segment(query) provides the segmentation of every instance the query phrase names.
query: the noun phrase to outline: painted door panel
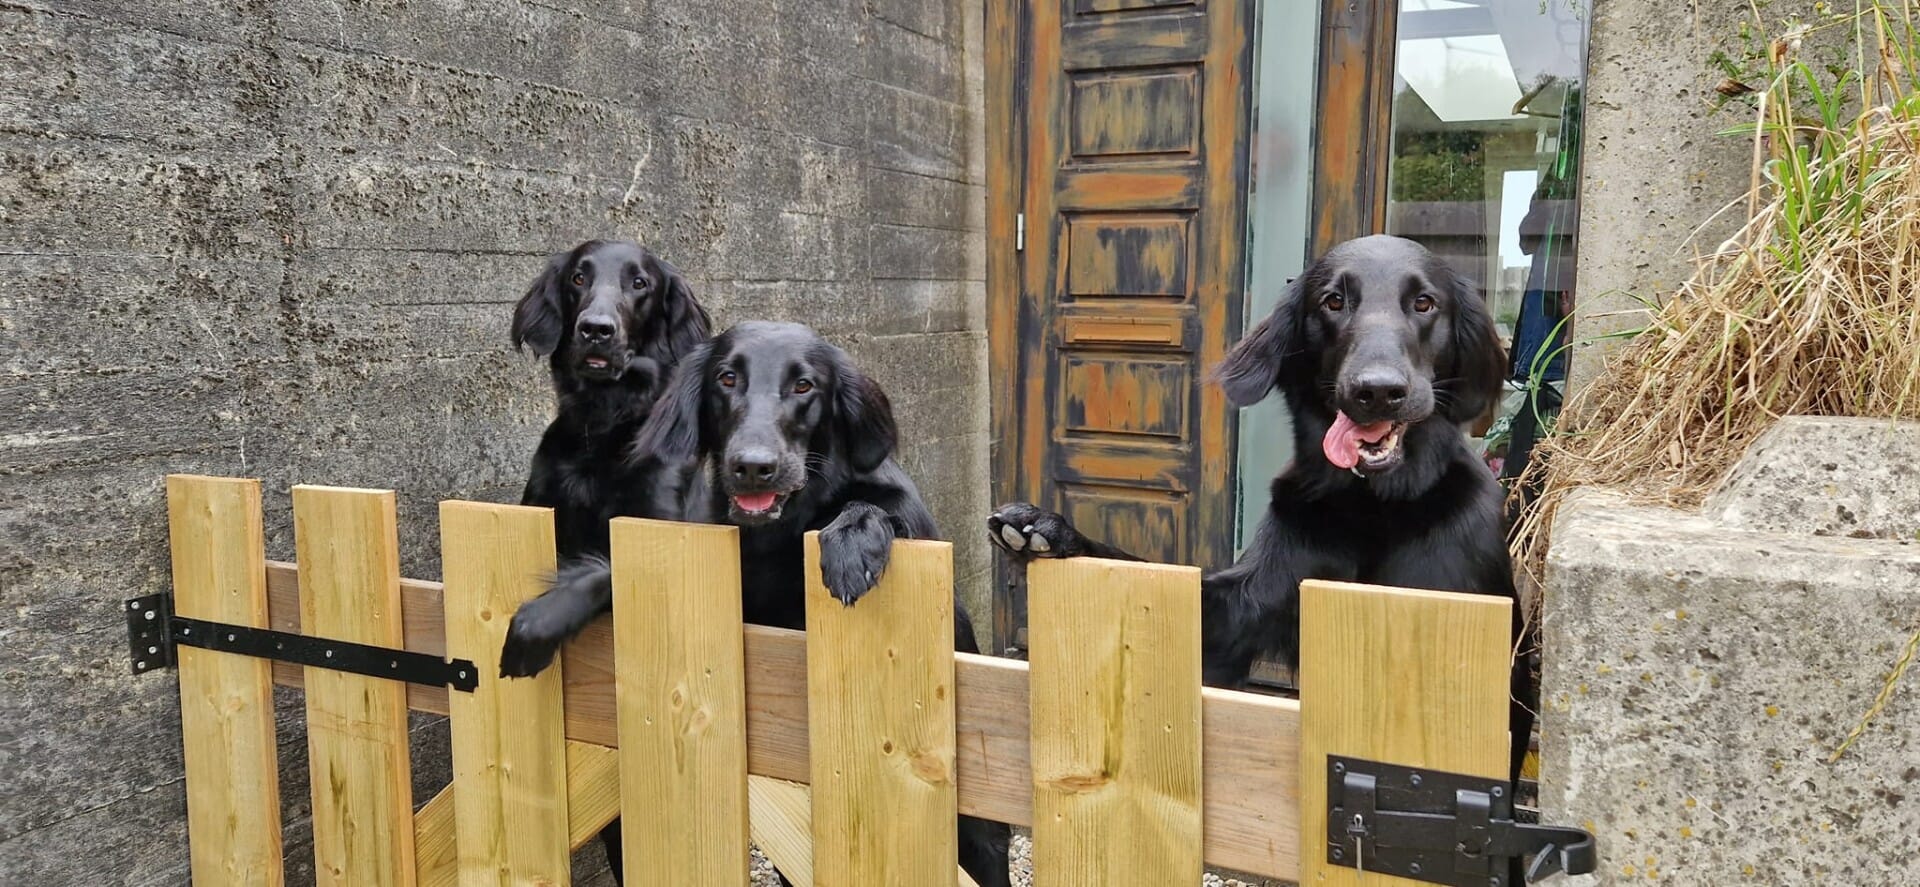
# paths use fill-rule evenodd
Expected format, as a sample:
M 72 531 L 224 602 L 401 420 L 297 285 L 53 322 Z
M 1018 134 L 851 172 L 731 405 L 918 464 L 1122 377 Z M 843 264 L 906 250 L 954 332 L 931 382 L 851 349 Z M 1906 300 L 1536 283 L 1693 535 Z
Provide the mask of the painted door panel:
M 1090 533 L 1154 560 L 1224 566 L 1232 552 L 1231 450 L 1233 416 L 1206 374 L 1238 333 L 1244 273 L 1244 219 L 1252 4 L 1217 0 L 1034 0 L 1013 16 L 990 20 L 989 38 L 1010 28 L 1025 38 L 1016 53 L 1023 75 L 1012 96 L 1011 171 L 998 163 L 990 199 L 1014 204 L 1026 219 L 1026 245 L 1010 265 L 989 263 L 990 299 L 1011 317 L 994 327 L 994 372 L 1006 392 L 996 405 L 996 499 L 1027 499 L 1064 513 Z M 1024 621 L 1024 597 L 1016 587 L 1003 597 L 995 628 L 1005 643 Z

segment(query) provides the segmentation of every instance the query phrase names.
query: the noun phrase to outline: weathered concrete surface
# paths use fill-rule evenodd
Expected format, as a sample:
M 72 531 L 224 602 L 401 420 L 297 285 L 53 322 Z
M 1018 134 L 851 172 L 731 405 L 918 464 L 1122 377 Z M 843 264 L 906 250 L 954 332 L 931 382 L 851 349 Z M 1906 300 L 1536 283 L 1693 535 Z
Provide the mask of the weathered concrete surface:
M 685 268 L 722 323 L 752 317 L 805 320 L 846 345 L 893 395 L 906 445 L 903 456 L 957 544 L 957 575 L 984 599 L 988 554 L 973 528 L 987 504 L 978 0 L 702 0 L 566 0 L 424 3 L 0 0 L 0 382 L 0 769 L 0 883 L 174 884 L 186 880 L 174 682 L 163 676 L 127 677 L 117 601 L 167 586 L 162 475 L 177 471 L 260 476 L 267 494 L 269 554 L 291 557 L 288 485 L 313 481 L 399 489 L 405 572 L 435 577 L 436 499 L 513 500 L 551 403 L 542 365 L 507 348 L 508 310 L 549 251 L 593 235 L 637 236 Z M 286 816 L 295 883 L 311 877 L 301 845 L 306 797 L 297 708 L 283 707 Z M 421 785 L 444 782 L 445 726 L 419 723 Z
M 1747 0 L 1699 0 L 1683 4 L 1653 0 L 1604 0 L 1592 4 L 1576 288 L 1578 303 L 1570 380 L 1575 386 L 1596 377 L 1609 342 L 1594 341 L 1602 334 L 1645 325 L 1634 298 L 1668 294 L 1692 272 L 1691 257 L 1714 248 L 1732 231 L 1735 220 L 1727 216 L 1708 226 L 1697 241 L 1688 242 L 1695 229 L 1748 190 L 1750 144 L 1715 134 L 1739 122 L 1734 113 L 1709 114 L 1721 74 L 1709 61 L 1714 50 L 1735 50 L 1737 24 L 1752 14 Z M 1790 7 L 1811 5 L 1797 2 L 1770 6 L 1767 14 L 1784 16 Z
M 1762 438 L 1702 514 L 1632 506 L 1603 491 L 1582 491 L 1560 509 L 1549 561 L 1545 619 L 1543 804 L 1554 819 L 1587 825 L 1601 841 L 1604 884 L 1637 883 L 1650 878 L 1684 884 L 1913 884 L 1920 861 L 1920 670 L 1909 672 L 1880 716 L 1836 764 L 1827 758 L 1873 703 L 1908 637 L 1920 628 L 1920 423 L 1796 418 L 1783 421 Z

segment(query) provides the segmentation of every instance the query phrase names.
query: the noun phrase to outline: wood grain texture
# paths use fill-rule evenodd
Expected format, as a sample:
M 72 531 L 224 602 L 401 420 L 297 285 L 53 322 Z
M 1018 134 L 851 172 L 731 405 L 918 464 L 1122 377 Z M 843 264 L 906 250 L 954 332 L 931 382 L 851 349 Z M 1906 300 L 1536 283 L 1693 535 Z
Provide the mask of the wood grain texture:
M 1069 887 L 1089 884 L 1150 886 L 1197 883 L 1202 877 L 1200 571 L 1196 568 L 1082 558 L 1037 561 L 1030 566 L 1032 761 L 1034 777 L 1033 876 L 1034 887 Z
M 569 740 L 567 746 L 568 837 L 570 847 L 577 849 L 593 838 L 620 813 L 620 787 L 619 754 L 617 749 L 591 743 Z
M 567 841 L 569 849 L 577 849 L 595 837 L 619 813 L 618 752 L 613 748 L 570 740 L 566 742 L 568 817 Z M 459 882 L 459 867 L 455 839 L 455 787 L 448 786 L 415 813 L 417 887 L 451 887 Z
M 738 531 L 732 528 L 622 518 L 612 522 L 611 550 L 615 601 L 614 616 L 625 882 L 630 887 L 744 887 L 749 879 L 746 712 Z
M 1055 511 L 1089 513 L 1107 541 L 1147 540 L 1135 553 L 1166 562 L 1221 565 L 1231 561 L 1234 536 L 1232 466 L 1235 413 L 1206 375 L 1240 333 L 1244 291 L 1253 13 L 1252 3 L 1022 3 L 989 2 L 988 22 L 1001 21 L 1016 38 L 1004 52 L 1020 81 L 1006 112 L 1018 125 L 1018 141 L 998 146 L 1006 159 L 988 163 L 1027 217 L 1027 250 L 1014 255 L 999 291 L 990 265 L 989 297 L 1001 299 L 988 333 L 995 383 L 995 502 L 1028 500 Z M 1027 607 L 1019 577 L 1003 566 L 995 633 L 1002 643 L 1018 638 Z M 1102 319 L 1120 311 L 1157 336 L 1131 335 Z
M 1344 240 L 1384 231 L 1391 146 L 1391 121 L 1399 0 L 1321 0 L 1320 74 L 1313 144 L 1314 152 L 1309 257 L 1317 257 Z
M 316 884 L 346 887 L 413 885 L 416 868 L 405 683 L 319 668 L 304 669 L 312 795 Z M 404 642 L 394 493 L 390 492 L 301 485 L 292 489 L 296 549 L 302 579 L 301 633 L 385 647 L 400 647 Z
M 749 779 L 749 797 L 752 842 L 794 887 L 810 887 L 813 883 L 813 850 L 810 788 L 805 784 L 752 775 Z
M 807 674 L 815 876 L 817 887 L 937 887 L 954 884 L 957 858 L 952 567 L 949 542 L 897 541 L 880 584 L 852 606 L 843 606 L 821 582 L 819 534 L 809 532 L 806 541 Z
M 749 791 L 753 843 L 795 887 L 810 887 L 814 884 L 812 862 L 811 795 L 808 785 L 762 776 L 750 776 Z M 959 887 L 978 887 L 977 883 L 962 870 L 955 869 Z
M 416 854 L 416 887 L 454 887 L 460 881 L 460 868 L 456 833 L 455 786 L 448 785 L 415 812 L 414 823 Z
M 1500 597 L 1388 588 L 1312 580 L 1302 583 L 1300 680 L 1301 708 L 1300 882 L 1321 885 L 1356 885 L 1398 881 L 1390 877 L 1326 864 L 1327 757 L 1331 754 L 1487 777 L 1497 784 L 1504 781 L 1508 766 L 1507 734 L 1510 602 Z
M 1293 699 L 1211 688 L 1203 688 L 1203 787 L 1205 859 L 1211 865 L 1288 880 L 1297 872 L 1297 812 L 1287 800 L 1298 796 L 1299 704 Z M 955 654 L 958 802 L 961 813 L 1022 825 L 1032 824 L 1028 665 L 1021 661 L 966 654 Z M 747 625 L 745 632 L 749 772 L 804 784 L 810 778 L 805 634 L 794 631 Z M 566 735 L 581 743 L 615 746 L 612 632 L 604 620 L 589 626 L 565 651 Z M 444 656 L 443 627 L 413 615 L 441 613 L 441 586 L 433 581 L 405 580 L 408 650 Z M 299 587 L 297 572 L 292 564 L 269 562 L 268 575 L 274 627 L 298 631 Z M 418 711 L 447 714 L 447 690 L 413 686 L 408 699 Z M 301 687 L 300 668 L 275 668 L 275 681 L 284 686 Z M 569 806 L 576 815 L 582 802 L 576 789 Z
M 531 678 L 500 678 L 499 657 L 513 615 L 520 604 L 541 594 L 556 564 L 554 523 L 551 509 L 444 500 L 440 508 L 443 591 L 448 656 L 471 660 L 479 671 L 474 691 L 449 695 L 456 828 L 459 883 L 464 887 L 517 887 L 524 884 L 565 885 L 571 881 L 567 781 L 568 759 L 564 727 L 562 663 Z
M 177 647 L 191 872 L 199 883 L 278 885 L 283 882 L 282 838 L 271 669 L 267 660 L 184 647 Z M 260 486 L 258 480 L 175 475 L 166 478 L 175 611 L 181 616 L 263 628 L 269 623 Z
M 998 442 L 1017 440 L 1021 369 L 1018 337 L 1022 322 L 1021 255 L 1017 248 L 1016 216 L 1025 211 L 1022 194 L 1025 116 L 1015 98 L 1025 90 L 1020 59 L 1018 0 L 985 0 L 983 41 L 984 115 L 986 193 L 985 200 L 986 248 L 985 263 L 991 435 L 992 445 L 991 495 L 995 502 L 1011 501 L 1020 487 L 1018 458 Z M 1002 591 L 993 595 L 993 650 L 1004 650 L 1025 620 L 1013 594 Z M 1018 581 L 1005 558 L 995 556 L 996 590 Z

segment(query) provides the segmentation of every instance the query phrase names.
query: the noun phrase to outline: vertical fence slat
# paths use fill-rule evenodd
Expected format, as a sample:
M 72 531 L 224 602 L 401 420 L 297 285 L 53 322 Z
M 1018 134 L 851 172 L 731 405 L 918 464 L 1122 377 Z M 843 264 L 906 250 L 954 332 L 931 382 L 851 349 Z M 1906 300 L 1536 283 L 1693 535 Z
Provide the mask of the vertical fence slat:
M 553 515 L 550 509 L 456 501 L 441 502 L 441 547 L 448 656 L 473 660 L 480 674 L 474 692 L 449 694 L 453 764 L 456 849 L 461 887 L 517 887 L 524 884 L 564 885 L 570 883 L 570 846 L 568 838 L 567 756 L 562 699 L 562 666 L 557 662 L 534 678 L 499 678 L 500 649 L 517 606 L 541 593 L 556 561 Z
M 382 887 L 415 884 L 416 869 L 405 683 L 319 668 L 305 668 L 303 677 L 306 696 L 317 884 L 347 887 Z M 394 493 L 390 492 L 296 485 L 292 491 L 297 559 L 300 565 L 302 634 L 395 648 L 404 647 Z
M 808 698 L 815 884 L 821 887 L 874 887 L 878 885 L 954 885 L 957 859 L 952 568 L 948 542 L 896 542 L 882 582 L 852 607 L 842 606 L 821 581 L 818 533 L 809 533 L 806 542 Z
M 1309 580 L 1302 584 L 1299 685 L 1301 700 L 1300 882 L 1331 887 L 1379 883 L 1385 876 L 1327 864 L 1328 758 L 1330 754 L 1488 777 L 1496 784 L 1505 780 L 1508 764 L 1508 692 L 1510 602 L 1500 597 L 1411 590 Z
M 748 882 L 748 818 L 743 629 L 737 529 L 619 518 L 612 523 L 616 692 L 622 798 L 622 828 L 626 887 L 740 887 Z
M 271 668 L 267 660 L 181 647 L 178 656 L 192 876 L 198 883 L 278 885 L 283 882 L 282 841 Z M 166 478 L 175 609 L 182 616 L 261 628 L 269 624 L 260 486 L 258 480 L 175 475 Z
M 1198 884 L 1202 876 L 1201 721 L 1199 571 L 1195 568 L 1089 559 L 1038 561 L 1029 567 L 1031 756 L 1034 779 L 1033 883 L 1038 887 Z

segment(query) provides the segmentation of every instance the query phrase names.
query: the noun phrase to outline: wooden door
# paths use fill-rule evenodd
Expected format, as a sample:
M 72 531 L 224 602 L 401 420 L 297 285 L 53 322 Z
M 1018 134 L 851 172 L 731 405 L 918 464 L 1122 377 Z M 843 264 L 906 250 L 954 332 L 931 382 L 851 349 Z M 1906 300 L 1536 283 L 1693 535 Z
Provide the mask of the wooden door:
M 1252 4 L 1235 0 L 1010 0 L 989 5 L 989 66 L 1016 72 L 1012 89 L 989 102 L 991 248 L 988 268 L 995 400 L 995 499 L 1025 499 L 1062 512 L 1088 533 L 1156 561 L 1217 566 L 1229 562 L 1233 537 L 1231 466 L 1233 419 L 1222 394 L 1205 376 L 1238 334 L 1244 281 L 1245 200 Z M 1025 606 L 1018 586 L 999 597 L 995 632 L 1002 645 L 1017 640 Z

